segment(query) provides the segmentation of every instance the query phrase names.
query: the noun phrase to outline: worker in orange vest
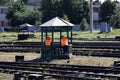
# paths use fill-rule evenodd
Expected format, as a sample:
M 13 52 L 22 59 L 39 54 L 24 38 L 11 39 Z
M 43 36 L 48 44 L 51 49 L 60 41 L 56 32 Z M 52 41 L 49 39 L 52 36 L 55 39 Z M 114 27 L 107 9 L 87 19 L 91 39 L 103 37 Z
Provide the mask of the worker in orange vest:
M 51 46 L 51 38 L 48 36 L 47 35 L 45 42 L 46 47 L 47 46 Z
M 66 53 L 68 52 L 68 41 L 67 37 L 63 36 L 61 38 L 61 47 L 63 48 L 63 52 Z
M 45 41 L 46 51 L 48 54 L 50 52 L 51 46 L 51 38 L 48 36 L 47 36 Z

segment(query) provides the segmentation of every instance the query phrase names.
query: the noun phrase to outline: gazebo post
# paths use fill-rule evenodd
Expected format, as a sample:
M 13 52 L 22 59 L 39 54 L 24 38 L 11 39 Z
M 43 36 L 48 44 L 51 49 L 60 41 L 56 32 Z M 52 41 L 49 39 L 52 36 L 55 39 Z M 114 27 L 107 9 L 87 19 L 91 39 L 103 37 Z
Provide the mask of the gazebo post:
M 53 28 L 51 34 L 52 32 L 52 43 L 51 50 L 52 54 L 51 52 L 51 57 L 53 57 L 54 53 L 54 43 L 53 45 L 54 41 L 54 35 Z
M 48 35 L 48 33 L 46 31 L 45 34 L 46 38 Z
M 71 32 L 71 45 L 72 43 L 72 30 Z
M 52 29 L 52 43 L 54 43 L 54 33 Z
M 69 31 L 67 29 L 67 34 L 68 42 L 69 44 Z
M 61 41 L 62 31 L 60 29 L 60 43 L 61 43 Z M 60 44 L 60 45 L 61 45 L 61 44 Z
M 41 41 L 43 44 L 43 32 L 41 32 Z

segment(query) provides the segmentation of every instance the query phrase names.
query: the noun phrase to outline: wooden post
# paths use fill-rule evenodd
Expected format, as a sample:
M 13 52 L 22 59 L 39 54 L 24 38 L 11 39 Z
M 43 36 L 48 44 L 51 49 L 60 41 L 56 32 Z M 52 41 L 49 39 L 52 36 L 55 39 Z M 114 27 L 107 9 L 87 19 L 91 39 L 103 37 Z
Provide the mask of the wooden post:
M 16 62 L 20 62 L 24 61 L 24 55 L 19 56 L 21 55 L 17 55 L 15 56 L 15 60 Z
M 13 80 L 21 80 L 21 73 L 15 73 L 14 76 Z

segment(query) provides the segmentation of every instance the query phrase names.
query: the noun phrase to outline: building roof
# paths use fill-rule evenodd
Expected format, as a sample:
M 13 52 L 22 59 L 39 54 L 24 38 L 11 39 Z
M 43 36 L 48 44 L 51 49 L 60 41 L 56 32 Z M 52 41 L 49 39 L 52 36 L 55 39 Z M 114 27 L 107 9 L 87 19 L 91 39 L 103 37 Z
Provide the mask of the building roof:
M 34 26 L 27 23 L 26 23 L 24 24 L 18 25 L 21 27 L 29 27 Z
M 19 25 L 19 29 L 25 29 L 29 27 L 34 27 L 34 25 L 31 25 L 27 23 Z

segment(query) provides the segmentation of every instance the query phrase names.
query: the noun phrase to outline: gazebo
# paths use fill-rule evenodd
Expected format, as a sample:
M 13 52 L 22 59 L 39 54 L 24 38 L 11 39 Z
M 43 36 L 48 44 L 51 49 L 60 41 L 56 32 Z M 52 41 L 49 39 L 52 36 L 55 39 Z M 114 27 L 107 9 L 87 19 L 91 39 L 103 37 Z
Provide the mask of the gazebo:
M 41 58 L 47 59 L 60 58 L 60 57 L 63 58 L 69 58 L 72 53 L 72 44 L 71 46 L 72 42 L 72 27 L 75 25 L 71 23 L 66 21 L 59 17 L 56 17 L 46 22 L 41 25 L 40 24 L 41 30 L 41 41 L 43 44 L 42 48 L 41 49 Z M 60 45 L 60 38 L 63 34 L 63 32 L 67 34 L 66 35 L 64 34 L 68 39 L 69 43 L 68 49 L 68 53 L 66 54 L 63 53 L 61 48 Z M 51 33 L 52 43 L 51 47 L 51 51 L 48 53 L 46 52 L 44 40 L 45 39 L 48 34 L 49 36 L 49 33 Z M 59 42 L 55 42 L 55 35 L 54 37 L 55 32 L 58 32 L 59 33 L 58 38 L 59 36 Z

